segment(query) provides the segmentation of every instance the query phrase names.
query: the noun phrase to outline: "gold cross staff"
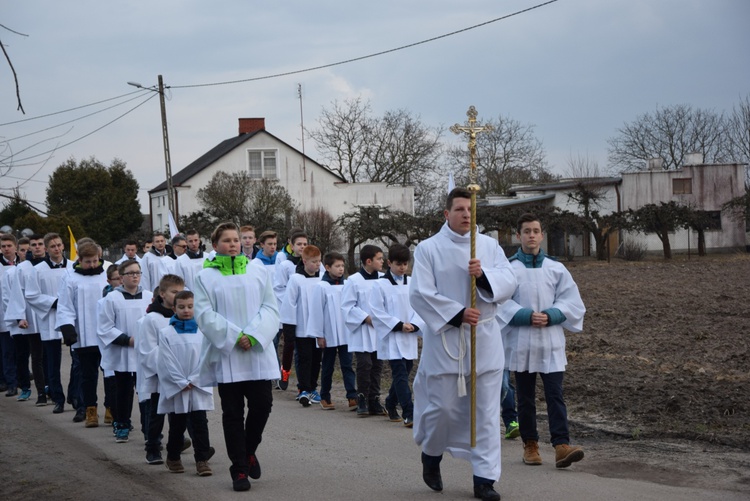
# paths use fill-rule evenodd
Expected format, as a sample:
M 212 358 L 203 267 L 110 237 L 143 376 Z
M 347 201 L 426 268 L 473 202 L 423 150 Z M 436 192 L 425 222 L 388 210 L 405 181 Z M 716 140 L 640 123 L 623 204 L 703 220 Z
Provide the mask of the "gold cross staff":
M 494 127 L 490 125 L 480 126 L 476 124 L 477 111 L 473 104 L 466 113 L 468 118 L 467 125 L 455 124 L 449 128 L 454 134 L 467 134 L 469 138 L 468 144 L 470 161 L 470 168 L 469 177 L 470 183 L 467 187 L 471 194 L 471 259 L 476 258 L 476 195 L 481 189 L 477 183 L 476 162 L 476 133 L 493 131 Z M 477 405 L 476 394 L 476 326 L 471 326 L 471 362 L 470 387 L 471 409 L 471 448 L 476 447 L 476 409 Z M 471 275 L 471 308 L 476 308 L 476 277 Z

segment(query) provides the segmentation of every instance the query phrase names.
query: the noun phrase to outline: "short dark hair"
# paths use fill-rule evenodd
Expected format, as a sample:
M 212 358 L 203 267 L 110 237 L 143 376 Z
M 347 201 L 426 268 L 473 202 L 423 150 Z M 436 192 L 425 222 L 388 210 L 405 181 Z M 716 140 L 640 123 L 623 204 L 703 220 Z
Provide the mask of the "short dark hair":
M 50 232 L 45 235 L 44 238 L 45 247 L 48 246 L 51 241 L 55 239 L 62 239 L 58 233 Z
M 192 228 L 188 230 L 187 230 L 185 234 L 186 236 L 195 235 L 196 235 L 200 236 L 198 231 L 196 229 Z
M 30 239 L 27 237 L 21 237 L 18 241 L 17 243 L 19 246 L 24 244 L 28 244 L 30 243 Z
M 540 226 L 542 226 L 541 220 L 536 214 L 532 213 L 523 213 L 517 221 L 517 233 L 521 233 L 522 226 L 524 223 L 528 223 L 536 221 L 540 223 Z
M 183 235 L 179 234 L 177 235 L 171 239 L 171 244 L 174 245 L 180 242 L 181 241 L 186 241 L 186 239 Z
M 239 231 L 236 224 L 232 222 L 223 222 L 217 226 L 214 230 L 211 235 L 211 243 L 215 248 L 224 231 L 228 231 L 235 230 L 239 236 Z
M 330 252 L 324 255 L 323 262 L 324 266 L 331 266 L 337 261 L 342 261 L 345 263 L 346 261 L 344 257 L 341 253 L 337 252 Z
M 35 233 L 29 236 L 29 240 L 44 240 L 44 236 L 43 234 Z
M 263 244 L 268 239 L 277 239 L 278 237 L 276 232 L 271 230 L 267 230 L 260 234 L 258 238 L 259 243 Z
M 308 239 L 308 234 L 303 231 L 299 231 L 292 233 L 290 237 L 290 242 L 293 246 L 297 239 L 302 238 Z
M 178 300 L 194 299 L 194 295 L 192 291 L 188 290 L 182 290 L 175 295 L 174 301 L 175 305 Z
M 163 290 L 167 289 L 170 285 L 181 286 L 185 285 L 184 279 L 178 275 L 172 274 L 165 274 L 161 279 L 159 283 L 159 290 Z
M 108 267 L 106 271 L 106 275 L 107 279 L 111 280 L 113 275 L 115 274 L 115 272 L 119 273 L 119 265 L 113 264 Z
M 127 268 L 133 264 L 138 265 L 140 271 L 141 267 L 137 260 L 133 259 L 128 259 L 119 264 L 118 269 L 119 274 L 122 276 Z
M 129 239 L 124 242 L 123 247 L 130 245 L 135 245 L 137 249 L 138 245 L 138 241 L 134 239 Z
M 366 262 L 366 261 L 374 258 L 378 253 L 382 253 L 382 249 L 375 245 L 368 244 L 364 246 L 360 249 L 360 261 L 363 266 Z
M 397 243 L 390 246 L 388 250 L 388 261 L 393 262 L 407 263 L 410 261 L 411 255 L 409 248 L 403 244 Z
M 448 195 L 446 201 L 446 210 L 450 210 L 452 208 L 453 200 L 457 198 L 471 199 L 471 192 L 467 189 L 463 187 L 457 187 L 452 190 Z
M 12 234 L 9 233 L 5 233 L 0 235 L 0 241 L 12 241 L 16 246 L 17 242 L 17 238 Z

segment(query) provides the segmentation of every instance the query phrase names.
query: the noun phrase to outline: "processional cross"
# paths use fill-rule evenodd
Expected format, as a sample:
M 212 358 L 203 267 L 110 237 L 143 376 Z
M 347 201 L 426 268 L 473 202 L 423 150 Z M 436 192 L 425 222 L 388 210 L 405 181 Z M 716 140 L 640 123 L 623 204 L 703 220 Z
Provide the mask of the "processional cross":
M 493 131 L 494 127 L 490 125 L 481 126 L 476 124 L 477 110 L 472 104 L 466 114 L 468 118 L 466 125 L 455 124 L 449 128 L 454 134 L 467 134 L 469 139 L 468 143 L 470 164 L 469 179 L 470 183 L 467 187 L 471 194 L 471 259 L 476 258 L 476 194 L 481 188 L 477 183 L 476 160 L 476 137 L 477 133 Z M 476 326 L 471 326 L 471 368 L 470 379 L 471 415 L 471 447 L 476 447 L 476 409 L 477 405 L 476 392 Z M 471 308 L 476 308 L 476 277 L 471 275 Z

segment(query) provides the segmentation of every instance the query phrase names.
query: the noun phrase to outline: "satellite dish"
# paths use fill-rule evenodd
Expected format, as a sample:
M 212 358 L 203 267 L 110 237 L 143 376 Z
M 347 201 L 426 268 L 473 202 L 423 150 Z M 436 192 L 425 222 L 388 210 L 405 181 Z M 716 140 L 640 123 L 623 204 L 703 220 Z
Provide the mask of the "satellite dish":
M 29 237 L 34 234 L 34 231 L 29 228 L 24 228 L 26 229 L 21 230 L 21 235 L 24 237 Z
M 13 231 L 12 227 L 8 225 L 3 225 L 5 226 L 0 227 L 0 233 L 10 233 Z

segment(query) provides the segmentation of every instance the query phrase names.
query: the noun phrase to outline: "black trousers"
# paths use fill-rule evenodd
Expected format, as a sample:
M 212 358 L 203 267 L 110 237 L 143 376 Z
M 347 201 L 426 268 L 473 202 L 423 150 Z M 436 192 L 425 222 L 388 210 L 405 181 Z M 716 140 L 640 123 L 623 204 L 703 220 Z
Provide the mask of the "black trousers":
M 298 356 L 297 374 L 300 391 L 311 392 L 317 388 L 319 374 L 321 369 L 322 349 L 317 348 L 315 338 L 306 338 L 296 337 L 295 343 Z
M 98 401 L 97 392 L 97 388 L 99 376 L 99 368 L 101 361 L 101 355 L 98 347 L 95 346 L 76 349 L 80 363 L 81 371 L 81 391 L 84 407 L 96 407 Z
M 43 349 L 40 334 L 36 334 L 16 335 L 12 336 L 15 348 L 18 383 L 19 388 L 27 390 L 30 389 L 29 357 L 31 359 L 31 373 L 33 373 L 35 386 L 38 395 L 44 395 L 45 381 L 45 377 L 43 365 Z
M 381 389 L 381 377 L 383 366 L 383 361 L 377 359 L 377 352 L 356 352 L 356 381 L 358 392 L 364 395 L 368 402 L 379 400 Z
M 228 456 L 231 462 L 230 473 L 234 479 L 240 473 L 249 474 L 248 456 L 255 453 L 262 440 L 262 434 L 271 412 L 273 401 L 271 381 L 265 380 L 257 380 L 228 383 L 219 383 L 218 388 L 221 401 L 223 430 Z M 247 400 L 247 414 L 245 417 L 245 404 Z
M 195 462 L 208 460 L 210 444 L 206 411 L 192 411 L 192 412 L 181 414 L 172 413 L 168 414 L 169 427 L 169 431 L 167 447 L 167 459 L 174 460 L 180 459 L 180 455 L 184 444 L 184 435 L 189 423 L 191 424 L 194 455 Z
M 131 422 L 131 417 L 134 397 L 135 373 L 131 372 L 121 372 L 115 371 L 114 375 L 115 385 L 115 404 L 113 409 L 113 417 L 118 429 L 129 429 Z

